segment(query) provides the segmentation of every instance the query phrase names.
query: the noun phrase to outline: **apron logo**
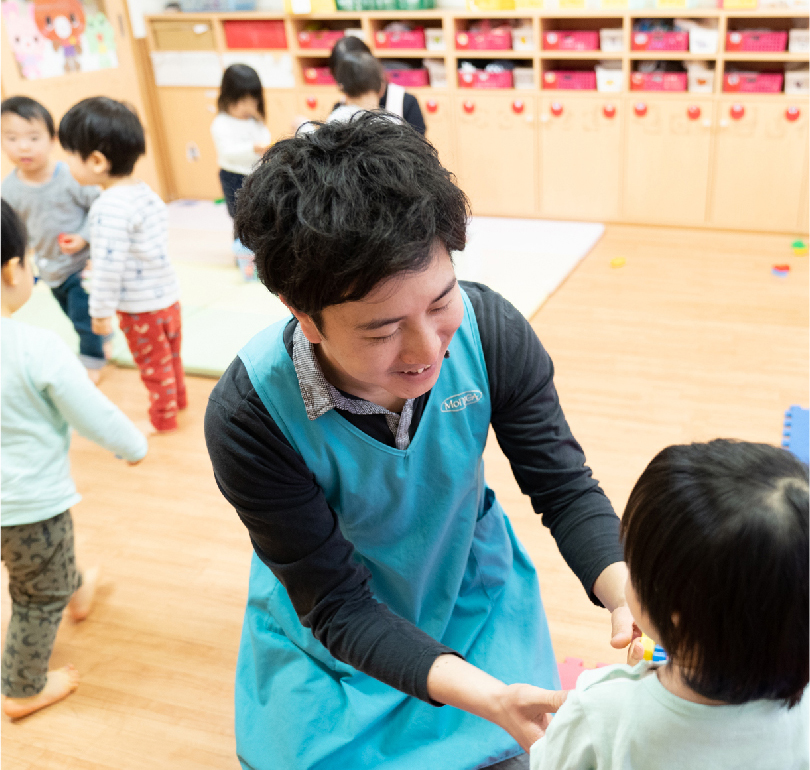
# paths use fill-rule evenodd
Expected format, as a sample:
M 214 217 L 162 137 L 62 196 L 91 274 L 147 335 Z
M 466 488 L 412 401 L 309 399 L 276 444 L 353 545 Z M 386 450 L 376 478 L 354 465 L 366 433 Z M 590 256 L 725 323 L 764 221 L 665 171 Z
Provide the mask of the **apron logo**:
M 477 390 L 471 390 L 449 397 L 442 402 L 441 407 L 441 412 L 456 412 L 464 409 L 470 404 L 477 403 L 483 399 L 483 395 L 481 391 Z

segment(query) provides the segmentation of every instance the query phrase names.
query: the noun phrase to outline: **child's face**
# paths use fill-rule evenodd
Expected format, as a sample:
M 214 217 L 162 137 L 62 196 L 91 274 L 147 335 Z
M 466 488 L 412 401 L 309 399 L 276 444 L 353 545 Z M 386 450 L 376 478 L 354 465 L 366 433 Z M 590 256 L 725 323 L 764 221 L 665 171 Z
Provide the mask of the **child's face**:
M 109 176 L 107 172 L 110 164 L 102 154 L 96 151 L 91 154 L 87 159 L 83 159 L 78 153 L 72 152 L 67 152 L 67 162 L 72 175 L 80 185 L 100 185 L 105 188 L 109 181 Z
M 47 127 L 43 121 L 35 119 L 29 121 L 13 113 L 7 113 L 2 116 L 2 125 L 0 129 L 0 138 L 3 150 L 14 165 L 22 170 L 24 174 L 33 175 L 43 170 L 48 165 L 54 140 L 50 137 Z
M 230 104 L 227 109 L 228 114 L 234 118 L 241 119 L 255 118 L 258 114 L 258 100 L 254 97 L 250 96 L 246 96 L 235 102 Z

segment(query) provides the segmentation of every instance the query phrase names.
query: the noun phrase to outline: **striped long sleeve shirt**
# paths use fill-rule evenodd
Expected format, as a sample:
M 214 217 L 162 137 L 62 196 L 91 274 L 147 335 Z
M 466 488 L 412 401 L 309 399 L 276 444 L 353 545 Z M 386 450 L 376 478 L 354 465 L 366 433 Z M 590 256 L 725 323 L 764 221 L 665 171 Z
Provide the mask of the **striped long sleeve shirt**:
M 129 313 L 151 312 L 169 307 L 179 299 L 179 285 L 168 256 L 168 217 L 166 205 L 146 183 L 139 182 L 134 184 L 117 185 L 105 190 L 93 204 L 89 213 L 91 240 L 92 272 L 89 309 L 92 318 L 106 318 L 114 315 L 116 310 Z

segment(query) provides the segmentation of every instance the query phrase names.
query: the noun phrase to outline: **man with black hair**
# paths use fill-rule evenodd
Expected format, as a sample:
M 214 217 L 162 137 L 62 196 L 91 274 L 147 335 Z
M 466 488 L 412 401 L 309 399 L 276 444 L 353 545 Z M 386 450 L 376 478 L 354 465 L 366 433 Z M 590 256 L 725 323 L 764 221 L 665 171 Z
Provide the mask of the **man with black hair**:
M 269 328 L 250 341 L 213 389 L 206 416 L 206 439 L 218 485 L 248 529 L 255 551 L 236 679 L 237 752 L 244 768 L 433 768 L 528 768 L 527 748 L 539 737 L 561 699 L 556 664 L 533 565 L 484 479 L 482 456 L 490 424 L 523 488 L 593 601 L 611 610 L 613 646 L 629 644 L 633 623 L 623 595 L 625 575 L 616 516 L 566 424 L 553 384 L 553 365 L 528 323 L 506 300 L 482 285 L 457 282 L 450 254 L 465 247 L 469 202 L 437 159 L 436 150 L 410 127 L 365 112 L 347 123 L 332 123 L 274 145 L 245 183 L 237 208 L 236 233 L 254 251 L 260 280 L 289 307 L 293 317 Z

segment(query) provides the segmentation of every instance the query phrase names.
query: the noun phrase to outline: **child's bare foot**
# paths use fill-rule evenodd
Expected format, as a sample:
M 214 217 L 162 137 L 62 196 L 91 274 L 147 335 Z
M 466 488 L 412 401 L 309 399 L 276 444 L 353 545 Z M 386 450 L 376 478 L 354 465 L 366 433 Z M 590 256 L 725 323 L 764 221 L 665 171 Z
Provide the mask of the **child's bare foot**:
M 23 698 L 4 697 L 2 707 L 4 713 L 12 719 L 18 719 L 57 702 L 71 694 L 79 685 L 79 673 L 72 665 L 68 664 L 62 668 L 48 672 L 46 686 L 41 692 L 34 696 Z
M 107 340 L 102 343 L 103 353 L 104 351 L 104 356 L 108 361 L 112 359 L 114 354 L 114 344 L 113 340 Z
M 83 571 L 82 576 L 82 584 L 73 595 L 68 605 L 68 610 L 73 620 L 79 622 L 85 619 L 89 614 L 91 610 L 100 574 L 100 567 L 95 566 Z
M 164 430 L 157 430 L 149 420 L 143 420 L 137 421 L 137 420 L 133 422 L 137 428 L 148 438 L 151 436 L 175 433 L 176 429 Z
M 88 368 L 87 371 L 89 379 L 96 385 L 97 385 L 101 382 L 103 369 L 99 368 Z

